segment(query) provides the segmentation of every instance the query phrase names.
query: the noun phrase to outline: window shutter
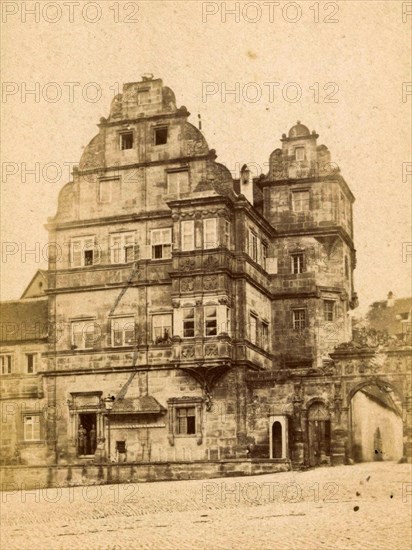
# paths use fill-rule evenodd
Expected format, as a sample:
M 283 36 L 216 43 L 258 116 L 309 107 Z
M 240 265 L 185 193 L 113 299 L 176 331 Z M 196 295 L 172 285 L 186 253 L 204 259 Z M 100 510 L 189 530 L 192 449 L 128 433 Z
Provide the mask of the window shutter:
M 95 242 L 97 241 L 94 241 L 93 246 L 93 265 L 100 264 L 101 258 L 101 249 L 98 243 Z

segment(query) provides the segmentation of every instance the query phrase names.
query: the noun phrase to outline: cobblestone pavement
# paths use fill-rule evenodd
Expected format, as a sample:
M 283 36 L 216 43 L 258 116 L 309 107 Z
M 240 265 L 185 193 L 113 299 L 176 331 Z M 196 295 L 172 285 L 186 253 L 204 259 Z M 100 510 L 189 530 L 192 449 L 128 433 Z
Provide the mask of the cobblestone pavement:
M 36 550 L 79 549 L 241 549 L 296 549 L 300 550 L 339 549 L 408 550 L 412 547 L 411 526 L 412 497 L 411 464 L 369 463 L 359 465 L 316 469 L 303 472 L 288 472 L 260 476 L 194 481 L 165 482 L 36 490 L 2 493 L 0 549 Z

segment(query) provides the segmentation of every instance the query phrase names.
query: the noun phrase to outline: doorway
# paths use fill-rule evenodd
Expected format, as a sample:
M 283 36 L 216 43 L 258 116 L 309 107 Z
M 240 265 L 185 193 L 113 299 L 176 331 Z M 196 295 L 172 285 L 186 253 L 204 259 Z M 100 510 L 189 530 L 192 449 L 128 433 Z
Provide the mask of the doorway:
M 309 466 L 317 466 L 330 463 L 330 440 L 331 436 L 330 421 L 330 416 L 324 404 L 320 402 L 316 402 L 308 409 L 308 444 Z
M 282 451 L 283 447 L 282 438 L 282 426 L 279 421 L 275 421 L 272 425 L 272 458 L 282 458 Z
M 78 456 L 94 455 L 96 448 L 96 413 L 80 413 L 78 420 L 77 445 L 77 452 Z

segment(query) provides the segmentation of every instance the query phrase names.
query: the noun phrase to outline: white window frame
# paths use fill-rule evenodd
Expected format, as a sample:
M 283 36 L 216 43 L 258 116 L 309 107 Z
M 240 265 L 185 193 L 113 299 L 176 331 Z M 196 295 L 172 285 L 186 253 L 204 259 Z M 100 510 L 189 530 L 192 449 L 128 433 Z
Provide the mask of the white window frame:
M 121 317 L 114 317 L 110 319 L 111 341 L 112 347 L 120 348 L 121 347 L 126 347 L 135 345 L 135 317 L 126 315 Z M 120 341 L 116 337 L 116 333 L 121 335 Z
M 96 341 L 96 324 L 95 320 L 91 319 L 86 320 L 84 319 L 71 320 L 71 345 L 76 347 L 76 349 L 93 349 Z M 81 334 L 81 340 L 80 345 L 76 345 L 76 335 Z M 92 342 L 88 341 L 86 335 L 92 335 Z M 80 326 L 82 330 L 75 330 L 76 326 Z M 93 331 L 88 329 L 93 325 Z M 86 345 L 89 343 L 91 345 Z
M 176 429 L 176 434 L 179 436 L 196 436 L 197 423 L 196 406 L 194 405 L 188 405 L 180 405 L 175 407 Z M 194 423 L 193 430 L 189 434 L 187 418 L 194 418 Z M 185 426 L 185 429 L 181 429 L 181 420 L 186 419 L 186 423 L 182 422 Z M 185 415 L 181 414 L 182 411 L 185 411 Z M 191 411 L 191 414 L 188 414 L 188 411 Z
M 305 256 L 304 252 L 294 252 L 296 253 L 291 253 L 290 257 L 291 259 L 291 273 L 294 274 L 300 274 L 305 272 Z
M 154 344 L 162 343 L 166 342 L 172 338 L 173 322 L 173 317 L 172 313 L 152 313 L 152 340 Z M 157 331 L 160 334 L 156 334 Z
M 23 415 L 23 437 L 24 441 L 40 441 L 41 437 L 40 414 L 31 414 L 29 415 Z M 37 425 L 37 428 L 34 427 Z
M 188 338 L 192 338 L 195 336 L 196 326 L 196 308 L 193 306 L 190 306 L 182 308 L 182 338 L 186 339 Z M 193 335 L 189 336 L 185 335 L 185 322 L 187 321 L 191 323 L 193 322 Z M 193 317 L 192 317 L 185 319 L 185 311 L 187 311 L 188 310 L 193 310 Z M 192 329 L 188 329 L 186 330 L 190 330 Z
M 261 344 L 263 349 L 267 349 L 269 346 L 269 323 L 266 321 L 262 320 L 261 325 Z
M 310 211 L 310 192 L 307 190 L 301 190 L 297 191 L 292 191 L 292 203 L 294 212 L 306 212 Z M 303 198 L 304 194 L 307 198 Z
M 231 247 L 231 222 L 228 220 L 224 219 L 223 221 L 224 235 L 224 241 L 225 245 L 229 250 Z
M 180 196 L 181 192 L 185 191 L 184 186 L 188 191 L 189 187 L 189 170 L 187 167 L 183 167 L 179 169 L 172 169 L 166 172 L 167 186 L 167 195 Z M 177 179 L 175 180 L 176 189 L 172 189 L 171 186 L 172 180 L 175 175 Z M 185 181 L 181 180 L 181 174 L 185 174 Z
M 194 220 L 185 220 L 181 222 L 181 247 L 182 251 L 187 251 L 194 250 L 195 246 L 195 225 Z
M 336 307 L 335 309 L 336 303 L 336 301 L 331 299 L 324 299 L 323 302 L 323 316 L 325 321 L 328 322 L 333 322 L 335 319 Z M 331 318 L 328 317 L 330 316 Z
M 259 253 L 258 252 L 259 244 L 259 240 L 257 235 L 256 232 L 251 229 L 249 229 L 248 236 L 248 253 L 250 257 L 253 261 L 258 262 Z
M 110 259 L 112 264 L 120 264 L 129 263 L 135 260 L 135 232 L 119 232 L 110 234 Z M 132 248 L 132 259 L 127 259 L 127 249 Z M 115 241 L 117 240 L 119 243 L 118 247 Z
M 151 230 L 151 259 L 153 260 L 170 259 L 172 255 L 172 228 L 160 228 Z M 156 258 L 155 255 L 155 247 L 161 247 L 161 256 Z M 160 238 L 155 236 L 160 235 Z M 153 242 L 157 240 L 159 242 Z
M 13 374 L 13 358 L 12 354 L 8 354 L 6 353 L 0 355 L 1 370 L 0 374 L 4 375 L 8 375 Z
M 25 354 L 26 358 L 26 373 L 29 374 L 36 374 L 37 372 L 38 356 L 39 354 L 35 352 L 29 352 Z M 29 357 L 33 357 L 33 363 L 32 368 L 33 368 L 32 372 L 29 372 Z
M 213 249 L 218 248 L 219 244 L 218 241 L 217 218 L 216 217 L 212 218 L 207 218 L 203 219 L 203 249 Z
M 204 307 L 204 336 L 209 338 L 210 337 L 216 337 L 218 334 L 218 305 L 208 305 Z M 208 316 L 208 311 L 213 309 L 215 313 L 214 316 Z M 214 325 L 210 325 L 211 322 Z M 210 334 L 211 331 L 214 334 Z M 209 327 L 207 326 L 209 322 Z
M 292 320 L 293 330 L 298 331 L 296 332 L 301 332 L 307 328 L 307 312 L 305 308 L 294 308 L 292 311 Z M 303 316 L 301 315 L 303 312 Z
M 257 315 L 251 312 L 249 314 L 249 336 L 250 340 L 253 344 L 257 345 L 257 323 L 258 319 Z
M 86 235 L 88 236 L 75 237 L 71 238 L 70 243 L 70 266 L 74 268 L 79 267 L 87 267 L 97 264 L 97 252 L 95 244 L 95 235 Z M 85 253 L 92 250 L 93 254 L 93 259 L 91 264 L 87 263 L 86 265 L 85 257 Z M 79 246 L 80 260 L 75 262 L 75 254 L 77 254 L 77 250 L 75 253 L 75 247 L 78 243 Z
M 303 146 L 299 146 L 295 148 L 295 159 L 297 162 L 301 162 L 305 160 L 305 147 Z

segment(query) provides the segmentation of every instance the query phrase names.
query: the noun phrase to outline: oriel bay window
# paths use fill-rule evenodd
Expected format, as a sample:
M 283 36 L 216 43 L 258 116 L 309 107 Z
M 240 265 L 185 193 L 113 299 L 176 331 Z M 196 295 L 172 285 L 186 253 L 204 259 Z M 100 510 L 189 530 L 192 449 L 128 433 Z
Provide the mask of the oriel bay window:
M 115 318 L 111 319 L 111 339 L 113 347 L 117 347 L 128 346 L 134 345 L 135 341 L 135 324 L 134 317 L 130 316 L 123 317 Z
M 167 259 L 171 258 L 171 253 L 172 235 L 171 228 L 167 228 L 163 229 L 156 229 L 151 231 L 151 239 L 152 259 Z
M 123 233 L 110 234 L 110 249 L 111 263 L 119 264 L 120 263 L 128 263 L 134 261 L 135 257 L 135 236 L 134 232 L 121 232 Z

